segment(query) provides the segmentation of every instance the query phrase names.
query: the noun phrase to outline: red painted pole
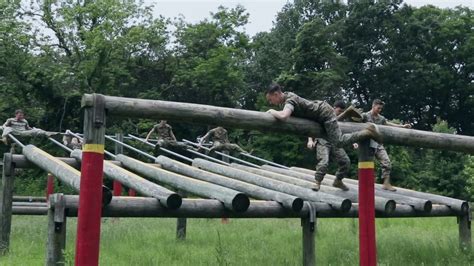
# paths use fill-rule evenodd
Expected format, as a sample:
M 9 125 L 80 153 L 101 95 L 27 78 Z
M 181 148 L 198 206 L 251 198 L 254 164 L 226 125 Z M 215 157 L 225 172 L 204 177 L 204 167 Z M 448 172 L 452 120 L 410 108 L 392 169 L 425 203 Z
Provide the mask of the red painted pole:
M 377 262 L 376 249 L 375 218 L 374 171 L 373 151 L 369 146 L 369 141 L 359 144 L 359 159 L 358 170 L 359 184 L 358 190 L 359 196 L 359 243 L 360 265 L 363 266 L 375 266 Z
M 49 195 L 53 194 L 54 192 L 54 176 L 50 173 L 48 173 L 47 178 L 47 182 L 46 195 L 46 199 L 49 200 Z
M 119 182 L 114 180 L 113 183 L 113 196 L 121 196 L 122 192 L 122 184 Z
M 77 230 L 75 265 L 82 266 L 94 266 L 98 265 L 99 257 L 100 233 L 102 202 L 102 187 L 103 171 L 104 149 L 105 115 L 103 96 L 94 94 L 94 99 L 93 106 L 84 108 L 85 113 L 84 126 L 84 137 L 85 143 L 83 147 L 79 199 L 78 221 Z
M 135 197 L 136 195 L 136 191 L 130 188 L 129 189 L 128 194 L 130 195 L 128 196 Z

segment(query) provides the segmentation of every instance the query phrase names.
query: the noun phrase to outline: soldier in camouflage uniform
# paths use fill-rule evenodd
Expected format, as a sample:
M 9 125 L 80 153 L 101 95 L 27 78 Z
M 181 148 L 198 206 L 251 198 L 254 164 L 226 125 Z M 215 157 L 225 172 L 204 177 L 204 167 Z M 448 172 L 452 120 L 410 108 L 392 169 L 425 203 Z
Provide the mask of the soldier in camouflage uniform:
M 267 112 L 273 115 L 276 119 L 284 121 L 292 116 L 309 119 L 319 123 L 325 129 L 328 141 L 337 147 L 342 147 L 343 145 L 350 144 L 366 139 L 371 138 L 377 141 L 381 142 L 381 136 L 375 124 L 370 124 L 366 129 L 356 132 L 348 134 L 342 134 L 338 124 L 336 115 L 333 108 L 329 104 L 324 101 L 310 101 L 290 92 L 283 93 L 281 87 L 277 84 L 272 84 L 266 92 L 266 98 L 271 104 L 278 105 L 283 105 L 283 110 L 279 111 L 272 109 L 268 110 Z M 315 183 L 314 190 L 319 190 L 318 182 Z
M 64 145 L 74 150 L 75 149 L 82 149 L 82 141 L 78 138 L 69 133 L 70 132 L 68 129 L 64 135 L 62 140 Z
M 145 141 L 148 141 L 151 136 L 154 132 L 156 132 L 158 136 L 157 147 L 156 145 L 157 148 L 161 147 L 166 148 L 175 148 L 182 149 L 186 150 L 188 147 L 185 143 L 179 142 L 177 140 L 174 134 L 173 135 L 172 126 L 168 125 L 166 120 L 161 120 L 160 123 L 155 125 L 149 132 L 146 137 Z
M 307 146 L 310 150 L 316 148 L 316 158 L 318 162 L 316 166 L 316 174 L 315 172 L 316 185 L 312 188 L 315 190 L 321 183 L 328 170 L 329 160 L 334 161 L 338 164 L 338 169 L 336 173 L 336 178 L 333 183 L 333 186 L 341 189 L 345 191 L 350 190 L 342 181 L 342 179 L 347 177 L 349 173 L 350 169 L 350 160 L 347 154 L 343 148 L 339 148 L 332 145 L 326 140 L 322 138 L 318 138 L 313 141 L 313 138 L 309 137 L 308 139 Z M 346 107 L 343 101 L 336 101 L 334 105 L 334 110 L 336 115 L 338 116 L 343 113 Z
M 246 153 L 246 151 L 236 144 L 230 143 L 228 136 L 227 130 L 222 127 L 217 127 L 213 129 L 212 129 L 206 133 L 207 134 L 203 137 L 202 137 L 199 144 L 202 145 L 202 144 L 210 139 L 213 143 L 212 146 L 209 151 L 211 152 L 214 151 L 228 151 L 241 152 Z
M 39 136 L 50 137 L 59 133 L 53 132 L 48 132 L 41 129 L 35 128 L 31 128 L 28 123 L 28 122 L 24 117 L 24 111 L 20 109 L 15 111 L 15 117 L 7 119 L 3 125 L 2 140 L 8 146 L 8 141 L 7 137 L 9 133 L 10 134 L 22 137 L 34 137 Z
M 392 123 L 386 120 L 386 118 L 380 114 L 382 110 L 385 103 L 379 99 L 373 100 L 371 111 L 367 112 L 363 114 L 363 122 L 369 122 L 381 125 L 385 125 L 403 128 L 411 128 L 410 124 L 399 125 L 399 124 Z M 392 186 L 390 181 L 391 163 L 388 155 L 383 145 L 379 143 L 375 152 L 375 156 L 379 161 L 381 165 L 382 169 L 383 189 L 391 191 L 396 191 L 396 189 Z

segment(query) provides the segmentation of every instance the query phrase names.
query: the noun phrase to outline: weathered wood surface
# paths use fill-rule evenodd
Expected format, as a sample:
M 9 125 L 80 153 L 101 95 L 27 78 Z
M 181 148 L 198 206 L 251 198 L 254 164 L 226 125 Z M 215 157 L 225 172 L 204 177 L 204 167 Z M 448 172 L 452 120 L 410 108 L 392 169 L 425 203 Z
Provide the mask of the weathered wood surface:
M 447 205 L 455 211 L 461 214 L 467 212 L 469 207 L 468 202 L 461 200 L 429 193 L 422 192 L 396 187 L 397 191 L 393 192 L 390 192 L 382 189 L 382 184 L 375 184 L 376 191 L 376 195 L 384 196 L 395 199 L 398 202 L 406 204 L 411 205 L 420 210 L 429 209 L 429 204 L 438 204 Z M 314 177 L 314 171 L 308 169 L 293 167 L 291 169 L 296 172 L 306 173 L 307 177 L 313 175 Z M 346 184 L 350 184 L 358 186 L 358 181 L 353 179 L 344 179 Z M 270 166 L 262 166 L 262 168 L 271 169 L 275 169 Z M 327 174 L 326 177 L 333 178 L 335 177 Z
M 171 159 L 165 156 L 160 156 L 154 161 L 161 165 L 164 169 L 187 176 L 212 183 L 216 184 L 243 192 L 252 197 L 257 199 L 277 201 L 287 208 L 294 211 L 300 211 L 303 205 L 303 200 L 298 197 L 265 188 L 241 181 L 226 177 L 226 176 L 215 174 Z
M 2 178 L 0 186 L 0 256 L 5 254 L 8 252 L 10 243 L 11 224 L 12 218 L 13 196 L 14 176 L 15 170 L 12 161 L 12 153 L 5 153 L 3 157 Z
M 40 168 L 47 172 L 52 174 L 62 182 L 66 184 L 77 191 L 81 190 L 80 189 L 80 182 L 81 172 L 69 165 L 46 152 L 32 145 L 28 145 L 23 148 L 23 153 L 27 159 Z M 112 197 L 112 192 L 106 187 L 102 186 L 102 204 L 108 204 L 108 203 Z
M 180 195 L 168 189 L 158 185 L 150 181 L 139 176 L 134 173 L 127 170 L 109 162 L 110 161 L 104 161 L 104 174 L 111 179 L 118 181 L 128 187 L 131 188 L 145 196 L 148 196 L 156 198 L 166 207 L 175 209 L 180 207 L 182 201 Z M 82 159 L 82 152 L 79 150 L 75 150 L 71 153 L 71 157 L 72 157 L 79 161 L 83 160 Z
M 296 212 L 286 209 L 278 203 L 273 201 L 264 201 L 252 200 L 248 209 L 244 212 L 235 212 L 228 209 L 219 200 L 205 199 L 183 199 L 183 205 L 178 209 L 172 210 L 161 205 L 157 199 L 140 197 L 114 197 L 109 205 L 103 207 L 102 217 L 164 217 L 175 218 L 179 217 L 196 218 L 220 218 L 224 217 L 233 218 L 302 218 L 307 216 L 309 212 L 307 205 L 305 204 L 300 212 Z M 430 213 L 418 212 L 411 207 L 406 205 L 398 205 L 394 212 L 389 215 L 381 213 L 376 213 L 376 217 L 385 218 L 404 217 L 408 218 L 415 217 L 452 217 L 457 216 L 456 212 L 444 205 L 435 205 Z M 349 212 L 341 212 L 332 208 L 327 204 L 321 203 L 312 203 L 316 209 L 318 218 L 340 218 L 357 217 L 358 213 L 358 205 L 354 203 L 353 206 Z M 78 196 L 66 196 L 67 217 L 73 217 L 77 216 L 78 201 Z
M 259 186 L 261 186 L 273 190 L 285 193 L 299 197 L 305 200 L 316 202 L 321 202 L 329 204 L 334 208 L 345 212 L 349 211 L 351 207 L 351 201 L 348 199 L 321 192 L 315 192 L 308 188 L 304 188 L 294 185 L 251 173 L 227 166 L 221 165 L 208 161 L 200 159 L 195 159 L 192 165 L 205 170 L 233 178 Z
M 377 207 L 377 197 L 382 197 L 388 199 L 394 200 L 398 203 L 405 204 L 412 206 L 416 211 L 422 211 L 427 212 L 431 211 L 432 206 L 432 202 L 429 200 L 412 197 L 404 195 L 397 194 L 389 191 L 383 190 L 381 186 L 375 190 L 376 202 L 376 209 Z M 307 181 L 314 180 L 314 172 L 310 175 L 304 173 L 275 167 L 267 165 L 263 165 L 262 169 L 281 174 L 290 176 Z M 358 183 L 352 182 L 356 180 L 346 178 L 343 180 L 347 187 L 354 191 L 358 192 Z M 323 179 L 322 184 L 330 186 L 334 181 L 336 177 L 335 176 L 326 174 L 325 178 Z
M 46 252 L 46 261 L 45 265 L 50 266 L 65 265 L 64 259 L 64 255 L 66 242 L 66 231 L 67 217 L 65 213 L 65 201 L 62 194 L 53 194 L 51 198 L 50 203 L 53 207 L 48 208 L 48 234 Z
M 147 177 L 181 190 L 204 197 L 219 200 L 229 209 L 242 212 L 248 209 L 249 204 L 249 200 L 248 196 L 241 192 L 217 185 L 174 173 L 166 170 L 155 167 L 124 155 L 117 155 L 117 160 L 121 162 L 125 167 L 135 172 Z
M 242 165 L 233 163 L 231 166 L 238 169 L 270 178 L 302 187 L 309 188 L 313 185 L 314 181 L 312 182 L 305 180 L 277 173 L 262 169 L 259 169 Z M 338 188 L 326 185 L 322 185 L 319 191 L 327 193 L 344 198 L 348 198 L 353 202 L 358 202 L 358 194 L 356 189 L 352 188 L 348 191 L 344 191 Z M 375 196 L 375 206 L 377 211 L 384 212 L 388 214 L 394 211 L 396 204 L 395 200 Z
M 324 137 L 324 133 L 320 124 L 310 120 L 291 117 L 285 122 L 278 121 L 271 114 L 262 112 L 187 103 L 129 98 L 110 96 L 105 96 L 105 106 L 110 114 L 119 116 L 161 119 L 207 124 L 218 124 L 222 126 L 246 129 L 253 129 L 265 131 L 290 133 L 307 136 Z M 447 150 L 469 153 L 474 153 L 474 137 L 450 134 L 438 133 L 385 126 L 379 126 L 384 142 L 388 144 Z M 345 133 L 358 131 L 366 126 L 362 123 L 356 123 L 340 122 L 341 130 Z M 83 97 L 83 104 L 90 107 L 93 103 L 93 96 L 86 93 Z

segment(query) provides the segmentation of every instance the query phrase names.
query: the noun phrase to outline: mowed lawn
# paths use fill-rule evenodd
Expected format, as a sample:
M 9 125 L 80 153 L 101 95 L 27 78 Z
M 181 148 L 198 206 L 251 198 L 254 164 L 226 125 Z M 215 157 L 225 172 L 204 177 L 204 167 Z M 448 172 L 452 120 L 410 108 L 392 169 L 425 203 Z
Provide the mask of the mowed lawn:
M 188 219 L 187 238 L 184 242 L 175 239 L 176 219 L 154 218 L 125 218 L 115 219 L 103 219 L 102 226 L 100 265 L 261 265 L 302 265 L 302 244 L 300 219 L 230 219 L 229 224 L 222 224 L 219 219 Z M 455 218 L 377 219 L 377 244 L 379 265 L 474 265 L 474 251 L 469 254 L 461 252 L 458 246 L 458 231 Z M 317 263 L 321 265 L 358 265 L 358 225 L 356 219 L 318 219 L 316 245 Z M 13 216 L 11 249 L 9 254 L 0 258 L 0 265 L 44 265 L 46 237 L 46 217 Z M 66 258 L 66 265 L 73 265 L 76 228 L 76 219 L 68 219 Z

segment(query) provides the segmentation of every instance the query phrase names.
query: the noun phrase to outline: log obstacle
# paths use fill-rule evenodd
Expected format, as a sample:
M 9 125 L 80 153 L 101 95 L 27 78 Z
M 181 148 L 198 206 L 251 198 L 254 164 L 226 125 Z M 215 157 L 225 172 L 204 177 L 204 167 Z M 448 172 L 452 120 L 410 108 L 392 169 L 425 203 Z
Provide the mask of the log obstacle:
M 187 103 L 166 101 L 139 99 L 110 96 L 104 96 L 104 107 L 112 115 L 120 116 L 159 119 L 205 124 L 218 124 L 224 127 L 229 127 L 245 129 L 255 129 L 263 131 L 292 133 L 306 136 L 325 137 L 322 127 L 314 121 L 292 117 L 284 122 L 279 121 L 270 114 L 262 112 Z M 398 128 L 386 126 L 378 126 L 386 144 L 455 151 L 474 154 L 474 137 L 451 134 L 428 132 L 419 130 Z M 345 133 L 359 131 L 367 126 L 362 123 L 339 122 L 340 128 Z M 95 95 L 91 94 L 85 94 L 82 99 L 83 106 L 93 107 Z
M 161 204 L 166 207 L 174 209 L 181 207 L 182 200 L 180 195 L 168 189 L 158 185 L 139 176 L 114 164 L 113 164 L 108 161 L 104 161 L 104 174 L 111 179 L 115 181 L 125 185 L 130 188 L 135 190 L 145 196 L 149 196 L 158 199 Z M 71 153 L 71 157 L 72 157 L 79 161 L 83 160 L 82 159 L 82 150 L 75 150 Z
M 243 192 L 252 197 L 264 200 L 273 200 L 280 203 L 287 209 L 298 212 L 303 208 L 303 200 L 298 197 L 283 193 L 268 189 L 248 183 L 237 180 L 224 176 L 201 170 L 201 169 L 173 160 L 165 156 L 159 156 L 155 162 L 161 165 L 164 169 L 187 176 L 212 183 L 216 184 Z
M 322 202 L 330 204 L 335 209 L 345 212 L 349 211 L 351 207 L 351 201 L 348 199 L 335 196 L 323 192 L 317 193 L 308 188 L 304 188 L 258 175 L 240 170 L 227 166 L 221 165 L 201 159 L 194 159 L 193 166 L 218 174 L 226 176 L 267 188 L 299 197 L 305 200 L 316 202 Z
M 238 169 L 270 178 L 284 182 L 302 187 L 309 188 L 313 185 L 314 182 L 309 182 L 309 181 L 296 178 L 272 172 L 266 170 L 249 167 L 233 163 L 231 166 Z M 331 187 L 332 186 L 322 185 L 319 191 L 338 196 L 343 198 L 347 198 L 354 202 L 358 202 L 358 194 L 356 190 L 352 189 L 348 191 L 343 191 L 337 188 Z M 392 199 L 385 198 L 375 196 L 376 210 L 388 214 L 392 213 L 396 207 L 396 202 Z
M 181 190 L 197 195 L 208 198 L 218 199 L 220 201 L 228 208 L 235 211 L 240 212 L 247 210 L 249 203 L 249 198 L 244 194 L 238 191 L 214 184 L 198 180 L 181 175 L 162 169 L 150 165 L 124 155 L 117 155 L 117 160 L 121 162 L 125 167 L 144 176 L 166 184 Z
M 420 210 L 424 209 L 427 201 L 431 202 L 433 204 L 439 204 L 448 206 L 452 209 L 459 214 L 466 214 L 469 210 L 469 203 L 466 201 L 438 195 L 422 192 L 396 187 L 397 191 L 393 192 L 389 192 L 382 189 L 382 185 L 378 184 L 375 184 L 375 191 L 376 195 L 386 195 L 389 197 L 397 199 L 397 201 L 413 206 L 418 205 Z M 292 167 L 292 173 L 288 172 L 289 175 L 297 176 L 303 178 L 311 178 L 311 176 L 314 176 L 314 171 L 307 169 L 302 168 Z M 358 181 L 353 179 L 343 179 L 346 185 L 358 186 Z M 272 169 L 272 171 L 280 171 L 270 166 L 261 166 L 265 169 Z M 335 177 L 331 175 L 325 175 L 330 179 Z M 298 173 L 306 174 L 304 175 L 298 175 Z
M 22 152 L 26 159 L 27 159 L 45 171 L 50 173 L 56 177 L 62 182 L 66 184 L 77 191 L 80 191 L 81 173 L 77 170 L 69 165 L 38 148 L 32 145 L 27 145 L 23 148 Z M 105 205 L 109 203 L 112 197 L 112 193 L 106 186 L 100 186 L 102 187 L 100 195 L 101 195 L 101 203 Z

